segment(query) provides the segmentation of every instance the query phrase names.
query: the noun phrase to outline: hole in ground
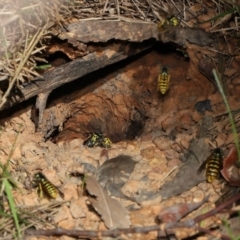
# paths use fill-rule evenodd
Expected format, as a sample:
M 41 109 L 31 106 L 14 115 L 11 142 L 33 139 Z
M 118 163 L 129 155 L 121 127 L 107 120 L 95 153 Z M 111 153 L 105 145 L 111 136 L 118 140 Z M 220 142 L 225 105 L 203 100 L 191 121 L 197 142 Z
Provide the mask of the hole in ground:
M 64 103 L 68 102 L 71 114 L 70 118 L 64 125 L 63 129 L 54 139 L 55 142 L 66 141 L 80 137 L 84 139 L 88 136 L 90 132 L 101 132 L 115 142 L 121 141 L 126 139 L 130 140 L 147 133 L 161 131 L 168 133 L 177 127 L 179 132 L 188 130 L 188 118 L 184 119 L 187 123 L 179 121 L 186 116 L 183 113 L 176 115 L 177 112 L 194 107 L 195 100 L 202 94 L 202 84 L 198 85 L 193 81 L 187 80 L 188 61 L 178 53 L 169 45 L 160 45 L 153 50 L 129 59 L 92 73 L 82 78 L 80 83 L 76 81 L 56 90 L 50 98 L 53 99 L 57 95 L 60 102 Z M 166 66 L 169 68 L 170 80 L 170 87 L 168 92 L 163 96 L 158 90 L 158 85 L 157 81 L 161 66 Z M 51 104 L 56 104 L 54 99 Z

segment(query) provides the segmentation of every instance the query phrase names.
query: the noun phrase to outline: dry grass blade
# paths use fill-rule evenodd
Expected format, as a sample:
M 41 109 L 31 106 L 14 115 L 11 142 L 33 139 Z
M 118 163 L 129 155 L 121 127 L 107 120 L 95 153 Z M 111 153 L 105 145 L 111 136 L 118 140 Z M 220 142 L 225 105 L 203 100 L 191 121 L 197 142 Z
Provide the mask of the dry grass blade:
M 21 230 L 22 232 L 29 228 L 33 226 L 37 228 L 50 228 L 54 227 L 52 222 L 46 221 L 46 219 L 50 219 L 58 212 L 60 207 L 64 204 L 68 202 L 69 201 L 65 201 L 61 202 L 56 202 L 42 205 L 38 206 L 28 207 L 18 207 L 17 209 L 19 217 L 20 215 L 21 221 Z M 6 237 L 3 239 L 12 239 L 12 234 L 14 227 L 14 223 L 12 217 L 8 214 L 10 214 L 7 210 L 7 212 L 3 214 L 5 215 L 1 214 L 0 227 L 0 235 Z M 0 239 L 2 239 L 1 236 Z
M 46 25 L 42 28 L 38 29 L 38 30 L 33 37 L 31 42 L 29 43 L 28 47 L 24 50 L 21 61 L 18 66 L 16 70 L 12 80 L 9 85 L 7 90 L 4 94 L 1 100 L 0 107 L 0 108 L 4 105 L 7 100 L 7 98 L 9 95 L 14 85 L 18 78 L 20 73 L 33 51 L 33 49 L 34 49 L 41 38 L 46 28 L 47 24 L 44 24 Z M 28 40 L 27 38 L 26 41 Z
M 5 1 L 0 0 L 0 14 L 2 22 L 0 24 L 0 54 L 4 55 L 4 59 L 0 59 L 0 63 L 5 67 L 0 69 L 1 79 L 8 79 L 10 83 L 11 87 L 17 83 L 17 86 L 27 81 L 31 81 L 37 74 L 33 68 L 36 64 L 35 59 L 33 55 L 38 54 L 37 57 L 41 58 L 41 50 L 45 48 L 34 49 L 31 55 L 26 62 L 29 67 L 30 71 L 22 68 L 21 66 L 25 60 L 18 65 L 14 59 L 19 56 L 20 50 L 30 41 L 31 36 L 26 37 L 27 32 L 31 33 L 35 32 L 45 23 L 47 18 L 53 24 L 52 33 L 57 36 L 62 27 L 78 19 L 91 19 L 114 20 L 133 22 L 156 23 L 163 20 L 172 15 L 176 15 L 181 21 L 182 25 L 187 26 L 192 26 L 191 20 L 197 23 L 196 19 L 199 15 L 192 6 L 199 4 L 198 2 L 182 1 L 184 0 L 176 1 L 172 0 L 167 2 L 158 0 L 154 1 L 151 0 L 143 1 L 134 0 L 130 1 L 111 1 L 107 0 L 101 1 L 84 1 L 78 0 L 74 1 L 52 0 L 50 3 L 45 0 L 40 2 L 36 0 L 24 1 L 20 1 L 10 0 L 8 5 Z M 232 13 L 237 13 L 238 8 L 226 1 L 222 1 L 218 2 L 214 1 L 213 5 L 217 7 L 217 12 L 225 11 L 226 8 L 235 7 L 228 16 L 220 15 L 219 22 L 210 29 L 218 27 L 220 23 L 228 24 L 231 21 L 227 19 Z M 226 31 L 230 35 L 238 30 L 237 17 L 236 15 L 234 28 L 232 25 L 219 29 L 210 32 Z M 0 106 L 4 105 L 9 95 L 10 89 L 9 87 L 1 102 Z M 207 4 L 202 4 L 202 11 L 204 7 L 207 12 L 206 15 L 213 16 L 208 13 Z M 41 40 L 46 40 L 45 36 L 42 35 Z M 50 38 L 49 33 L 46 38 Z

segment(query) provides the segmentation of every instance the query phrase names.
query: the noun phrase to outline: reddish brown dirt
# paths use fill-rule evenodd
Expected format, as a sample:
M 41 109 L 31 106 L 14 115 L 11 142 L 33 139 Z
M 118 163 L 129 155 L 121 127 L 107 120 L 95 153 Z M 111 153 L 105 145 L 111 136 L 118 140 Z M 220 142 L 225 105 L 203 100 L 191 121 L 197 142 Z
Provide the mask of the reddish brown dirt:
M 137 163 L 131 176 L 122 189 L 123 194 L 131 197 L 139 190 L 157 190 L 167 180 L 172 179 L 169 175 L 173 170 L 177 171 L 181 163 L 180 157 L 181 147 L 188 148 L 190 140 L 196 137 L 199 123 L 204 116 L 194 109 L 195 104 L 199 101 L 210 99 L 212 103 L 212 112 L 206 111 L 206 115 L 213 116 L 221 114 L 226 111 L 219 92 L 214 93 L 214 86 L 187 61 L 176 53 L 168 55 L 153 51 L 139 57 L 128 65 L 121 64 L 119 69 L 98 79 L 98 72 L 94 76 L 97 82 L 76 91 L 68 96 L 69 102 L 67 106 L 74 115 L 64 124 L 63 131 L 56 137 L 57 145 L 49 141 L 43 143 L 41 134 L 36 134 L 34 125 L 30 119 L 30 109 L 8 120 L 1 133 L 1 163 L 5 163 L 10 152 L 18 131 L 21 130 L 17 138 L 14 154 L 11 158 L 11 170 L 21 189 L 14 192 L 15 199 L 17 206 L 35 206 L 50 202 L 46 199 L 39 200 L 35 190 L 31 188 L 26 189 L 27 171 L 31 176 L 40 168 L 52 183 L 59 187 L 64 194 L 64 200 L 69 202 L 60 206 L 56 214 L 51 217 L 54 226 L 70 229 L 105 230 L 105 226 L 97 214 L 86 207 L 86 197 L 83 197 L 79 180 L 70 177 L 66 174 L 70 171 L 84 171 L 82 163 L 87 163 L 96 167 L 108 159 L 124 154 L 132 156 Z M 213 207 L 213 202 L 219 197 L 220 185 L 217 180 L 213 185 L 203 182 L 189 191 L 161 203 L 161 197 L 150 201 L 142 202 L 141 210 L 130 212 L 131 221 L 133 226 L 145 226 L 155 224 L 155 218 L 161 209 L 176 203 L 202 200 L 206 194 L 210 194 L 210 200 L 198 210 L 190 214 L 190 218 Z M 99 147 L 91 148 L 82 145 L 88 133 L 94 131 L 101 131 L 115 143 L 106 151 Z M 163 97 L 157 89 L 157 79 L 161 65 L 168 66 L 171 77 L 170 82 L 170 89 Z M 137 127 L 130 126 L 136 112 L 141 112 L 144 116 Z M 184 230 L 179 229 L 176 233 L 180 239 L 194 234 L 193 230 Z M 135 239 L 156 239 L 156 233 L 151 233 L 147 235 L 133 235 Z M 236 109 L 239 101 L 236 96 L 230 95 L 229 102 L 232 109 Z M 231 138 L 231 134 L 222 133 L 221 137 L 217 138 L 217 142 L 221 145 L 225 143 L 226 137 Z M 50 104 L 52 108 L 58 108 L 60 102 L 64 101 L 65 97 Z M 133 204 L 128 200 L 120 200 L 125 207 Z M 168 136 L 174 131 L 176 139 L 172 141 Z M 204 221 L 206 227 L 217 219 Z M 134 134 L 138 138 L 130 140 Z M 163 141 L 163 135 L 167 137 L 167 141 Z M 141 181 L 145 177 L 149 181 Z M 69 239 L 67 236 L 60 239 Z M 61 200 L 60 196 L 57 201 Z M 132 239 L 129 235 L 128 239 Z

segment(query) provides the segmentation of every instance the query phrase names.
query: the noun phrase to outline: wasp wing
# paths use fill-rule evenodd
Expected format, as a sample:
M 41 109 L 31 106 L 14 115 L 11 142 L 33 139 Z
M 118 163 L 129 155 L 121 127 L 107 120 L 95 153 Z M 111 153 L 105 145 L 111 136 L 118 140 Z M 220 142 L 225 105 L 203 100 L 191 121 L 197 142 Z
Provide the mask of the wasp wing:
M 197 174 L 199 174 L 204 170 L 206 169 L 207 162 L 209 161 L 209 158 L 203 162 L 198 169 Z

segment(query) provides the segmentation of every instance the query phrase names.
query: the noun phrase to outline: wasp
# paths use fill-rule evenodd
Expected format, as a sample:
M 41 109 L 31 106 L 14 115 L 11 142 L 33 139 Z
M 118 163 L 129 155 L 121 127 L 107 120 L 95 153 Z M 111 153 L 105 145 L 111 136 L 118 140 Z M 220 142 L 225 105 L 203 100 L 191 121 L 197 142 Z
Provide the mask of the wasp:
M 172 16 L 167 18 L 163 20 L 158 23 L 158 29 L 159 31 L 163 31 L 167 29 L 177 27 L 180 23 L 180 21 L 176 16 L 172 15 Z
M 101 133 L 91 133 L 90 137 L 88 139 L 84 141 L 83 145 L 85 145 L 89 147 L 94 147 L 99 146 L 105 148 L 110 148 L 112 143 L 110 139 L 106 137 Z
M 86 145 L 88 147 L 94 147 L 99 146 L 101 142 L 103 137 L 101 133 L 91 133 L 90 137 L 86 140 L 84 141 L 83 145 Z
M 170 73 L 169 75 L 168 68 L 164 66 L 161 69 L 161 73 L 159 74 L 158 81 L 158 88 L 160 92 L 160 93 L 165 94 L 167 91 L 169 87 Z
M 43 198 L 44 196 L 50 199 L 56 199 L 59 193 L 61 197 L 63 197 L 63 193 L 55 186 L 40 172 L 39 172 L 34 175 L 34 187 L 37 187 L 37 192 L 40 198 Z
M 223 161 L 223 157 L 222 152 L 220 148 L 215 148 L 212 153 L 200 166 L 197 173 L 199 174 L 200 173 L 205 169 L 205 173 L 207 182 L 211 183 L 215 180 L 219 178 L 220 172 L 223 166 L 222 167 Z
M 110 148 L 112 143 L 110 139 L 106 137 L 105 136 L 102 140 L 101 145 L 103 148 Z

